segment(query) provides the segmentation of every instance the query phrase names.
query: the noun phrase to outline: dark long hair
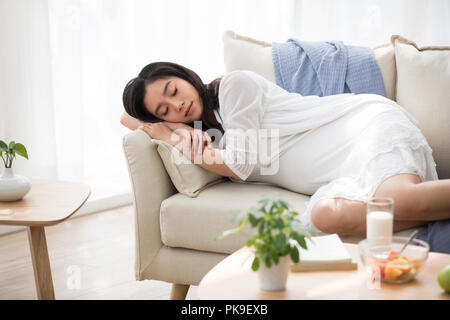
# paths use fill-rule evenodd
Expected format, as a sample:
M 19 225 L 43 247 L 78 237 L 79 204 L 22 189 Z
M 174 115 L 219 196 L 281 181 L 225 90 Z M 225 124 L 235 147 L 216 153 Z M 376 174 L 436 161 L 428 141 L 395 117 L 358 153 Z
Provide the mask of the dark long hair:
M 189 69 L 176 63 L 166 62 L 157 62 L 146 65 L 141 71 L 138 76 L 130 80 L 125 87 L 122 98 L 124 107 L 127 113 L 131 116 L 138 119 L 143 122 L 160 122 L 164 120 L 158 118 L 152 114 L 146 109 L 144 104 L 145 86 L 159 79 L 172 76 L 183 79 L 193 85 L 199 94 L 203 104 L 202 123 L 202 130 L 204 131 L 213 128 L 219 129 L 223 135 L 224 131 L 222 126 L 218 123 L 214 114 L 214 110 L 219 108 L 218 92 L 221 78 L 218 78 L 208 84 L 204 84 L 200 77 L 196 73 Z M 193 122 L 189 125 L 193 126 Z

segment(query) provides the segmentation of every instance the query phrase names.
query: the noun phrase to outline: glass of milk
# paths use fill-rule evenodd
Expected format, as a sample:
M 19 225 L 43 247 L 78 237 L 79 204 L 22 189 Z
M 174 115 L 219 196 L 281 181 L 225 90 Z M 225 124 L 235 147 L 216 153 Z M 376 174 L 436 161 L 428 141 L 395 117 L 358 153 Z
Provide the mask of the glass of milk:
M 366 224 L 366 235 L 369 246 L 380 245 L 390 245 L 392 241 L 393 227 L 393 218 L 394 202 L 391 198 L 373 197 L 367 201 Z

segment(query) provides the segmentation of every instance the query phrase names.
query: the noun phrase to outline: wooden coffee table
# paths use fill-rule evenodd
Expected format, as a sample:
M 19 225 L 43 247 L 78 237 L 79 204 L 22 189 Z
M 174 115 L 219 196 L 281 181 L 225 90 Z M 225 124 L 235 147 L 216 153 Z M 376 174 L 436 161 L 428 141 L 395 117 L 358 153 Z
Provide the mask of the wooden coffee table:
M 31 254 L 38 299 L 55 299 L 53 284 L 44 227 L 57 224 L 67 219 L 79 209 L 86 201 L 90 194 L 90 187 L 85 184 L 73 182 L 38 180 L 31 180 L 32 185 L 28 194 L 22 200 L 11 202 L 0 202 L 0 225 L 4 225 L 27 226 L 28 237 Z
M 200 282 L 197 293 L 199 299 L 224 300 L 261 300 L 268 299 L 272 300 L 283 299 L 366 299 L 445 299 L 450 300 L 450 294 L 445 293 L 439 286 L 437 279 L 437 275 L 441 268 L 450 263 L 450 254 L 430 253 L 426 262 L 414 280 L 404 284 L 391 284 L 381 283 L 378 287 L 368 281 L 369 275 L 362 265 L 358 255 L 357 244 L 344 244 L 352 256 L 358 263 L 358 270 L 341 271 L 289 272 L 287 287 L 285 291 L 272 292 L 260 290 L 256 272 L 251 271 L 252 254 L 249 248 L 244 247 L 226 258 L 208 272 Z

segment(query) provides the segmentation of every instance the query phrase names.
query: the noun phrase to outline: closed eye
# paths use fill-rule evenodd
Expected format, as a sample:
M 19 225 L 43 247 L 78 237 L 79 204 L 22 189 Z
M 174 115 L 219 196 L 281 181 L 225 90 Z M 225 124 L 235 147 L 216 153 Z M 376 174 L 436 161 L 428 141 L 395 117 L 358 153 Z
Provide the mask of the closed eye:
M 163 115 L 163 116 L 167 116 L 169 108 L 167 107 L 166 106 L 166 110 L 164 114 Z M 176 88 L 175 87 L 174 93 L 171 95 L 174 96 L 177 94 L 178 89 Z

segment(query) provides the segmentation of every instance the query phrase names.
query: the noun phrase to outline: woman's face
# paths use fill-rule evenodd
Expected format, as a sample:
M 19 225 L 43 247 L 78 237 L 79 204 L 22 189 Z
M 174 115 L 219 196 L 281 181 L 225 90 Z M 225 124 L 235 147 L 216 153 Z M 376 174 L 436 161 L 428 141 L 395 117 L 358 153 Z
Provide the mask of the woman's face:
M 159 79 L 147 85 L 144 98 L 144 104 L 147 110 L 156 117 L 168 122 L 191 123 L 196 120 L 200 120 L 202 115 L 203 109 L 202 101 L 196 89 L 189 82 L 177 77 L 167 77 L 165 78 Z

